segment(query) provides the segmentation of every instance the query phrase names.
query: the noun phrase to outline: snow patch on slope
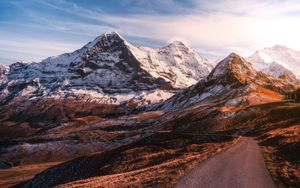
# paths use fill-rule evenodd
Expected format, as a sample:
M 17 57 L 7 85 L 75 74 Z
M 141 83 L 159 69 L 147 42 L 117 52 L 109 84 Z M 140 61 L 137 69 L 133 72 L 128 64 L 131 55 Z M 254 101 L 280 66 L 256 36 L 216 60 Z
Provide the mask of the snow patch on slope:
M 253 65 L 257 70 L 259 70 L 276 77 L 282 76 L 282 74 L 288 74 L 292 77 L 294 77 L 293 75 L 294 73 L 299 80 L 300 76 L 300 51 L 297 51 L 280 45 L 276 45 L 270 48 L 265 48 L 261 50 L 255 52 L 255 53 L 248 57 L 248 59 Z M 282 66 L 277 66 L 280 65 Z
M 168 99 L 161 107 L 162 109 L 183 108 L 198 104 L 202 104 L 215 101 L 222 101 L 225 106 L 233 106 L 235 107 L 247 104 L 261 104 L 267 102 L 272 102 L 281 100 L 282 96 L 278 92 L 282 93 L 292 91 L 296 89 L 296 84 L 269 76 L 261 72 L 256 71 L 248 61 L 234 53 L 232 53 L 219 63 L 212 71 L 207 78 L 200 81 L 195 85 L 188 88 Z
M 201 79 L 205 78 L 213 68 L 213 64 L 206 59 L 201 57 L 198 53 L 191 49 L 181 42 L 175 40 L 174 42 L 162 48 L 135 47 L 131 45 L 129 46 L 132 51 L 134 55 L 141 63 L 142 68 L 148 72 L 154 77 L 156 78 L 160 77 L 172 83 L 177 88 L 185 88 L 192 85 L 196 83 Z

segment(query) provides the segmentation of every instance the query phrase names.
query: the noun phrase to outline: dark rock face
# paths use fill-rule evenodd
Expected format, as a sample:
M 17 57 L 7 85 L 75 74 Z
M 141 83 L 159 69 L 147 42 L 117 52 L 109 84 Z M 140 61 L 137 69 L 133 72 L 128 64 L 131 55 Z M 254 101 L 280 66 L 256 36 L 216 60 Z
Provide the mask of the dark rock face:
M 12 165 L 3 161 L 0 161 L 0 169 L 7 169 L 12 168 Z
M 154 78 L 148 73 L 140 67 L 140 63 L 131 52 L 128 47 L 125 40 L 121 38 L 118 34 L 113 33 L 111 34 L 107 34 L 100 38 L 94 46 L 86 51 L 82 56 L 83 58 L 77 62 L 73 62 L 71 67 L 68 69 L 70 73 L 78 74 L 83 79 L 89 80 L 89 84 L 93 87 L 92 85 L 99 87 L 106 93 L 112 94 L 118 92 L 129 90 L 137 91 L 141 90 L 162 89 L 171 89 L 173 88 L 171 84 L 159 78 Z M 98 74 L 94 72 L 101 72 Z

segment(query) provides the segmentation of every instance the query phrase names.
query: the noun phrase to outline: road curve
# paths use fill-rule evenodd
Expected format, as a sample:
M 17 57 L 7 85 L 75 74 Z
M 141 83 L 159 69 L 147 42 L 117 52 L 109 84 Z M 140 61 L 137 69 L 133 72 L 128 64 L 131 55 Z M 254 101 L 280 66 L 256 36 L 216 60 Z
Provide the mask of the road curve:
M 203 162 L 198 165 L 188 174 L 179 181 L 175 187 L 178 188 L 237 188 L 274 188 L 276 187 L 269 173 L 266 168 L 260 148 L 256 141 L 251 138 L 246 138 L 236 145 L 229 149 Z

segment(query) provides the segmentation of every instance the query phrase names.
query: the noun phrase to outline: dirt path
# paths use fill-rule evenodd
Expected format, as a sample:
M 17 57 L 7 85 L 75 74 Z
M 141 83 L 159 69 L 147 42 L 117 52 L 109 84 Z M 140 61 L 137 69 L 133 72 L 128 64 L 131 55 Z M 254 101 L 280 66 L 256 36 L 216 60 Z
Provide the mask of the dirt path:
M 194 187 L 205 188 L 272 188 L 276 187 L 267 170 L 263 158 L 262 153 L 259 146 L 256 141 L 251 138 L 246 138 L 242 142 L 234 146 L 228 150 L 212 158 L 205 161 L 197 166 L 188 174 L 180 180 L 176 186 L 176 188 L 185 188 L 187 187 L 192 188 Z

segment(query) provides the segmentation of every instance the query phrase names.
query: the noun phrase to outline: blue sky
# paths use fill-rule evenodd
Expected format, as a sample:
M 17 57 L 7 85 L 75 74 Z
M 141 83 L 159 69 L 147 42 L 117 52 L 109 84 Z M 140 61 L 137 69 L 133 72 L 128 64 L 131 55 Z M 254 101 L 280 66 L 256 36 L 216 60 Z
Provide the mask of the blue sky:
M 92 40 L 102 33 L 110 31 L 117 31 L 133 44 L 146 46 L 157 47 L 163 46 L 173 40 L 181 40 L 197 50 L 203 56 L 212 59 L 221 59 L 233 51 L 246 57 L 256 50 L 261 48 L 279 44 L 300 50 L 300 5 L 299 1 L 293 0 L 282 1 L 272 0 L 261 1 L 253 0 L 251 2 L 230 0 L 122 0 L 6 0 L 0 0 L 0 64 L 8 64 L 18 61 L 39 61 L 48 57 L 75 50 Z

